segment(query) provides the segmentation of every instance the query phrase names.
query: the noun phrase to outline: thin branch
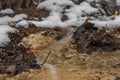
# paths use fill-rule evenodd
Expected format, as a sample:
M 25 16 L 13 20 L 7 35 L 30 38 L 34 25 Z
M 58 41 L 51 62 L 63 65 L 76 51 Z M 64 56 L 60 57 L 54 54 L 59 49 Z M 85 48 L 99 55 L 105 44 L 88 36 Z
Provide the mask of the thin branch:
M 44 65 L 47 61 L 50 54 L 51 54 L 51 50 L 50 50 L 45 60 L 44 60 L 42 64 L 39 65 Z

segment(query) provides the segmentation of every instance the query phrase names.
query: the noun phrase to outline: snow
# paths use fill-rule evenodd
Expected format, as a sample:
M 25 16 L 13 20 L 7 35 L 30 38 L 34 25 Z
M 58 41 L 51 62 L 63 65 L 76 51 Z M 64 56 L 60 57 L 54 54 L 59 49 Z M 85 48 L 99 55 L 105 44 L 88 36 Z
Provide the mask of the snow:
M 19 14 L 13 17 L 6 16 L 0 17 L 0 25 L 4 25 L 9 23 L 10 22 L 17 22 L 27 18 L 27 15 L 25 14 Z
M 0 17 L 0 25 L 9 24 L 7 23 L 12 21 L 12 18 L 8 16 L 3 16 L 5 17 Z
M 16 30 L 8 26 L 9 21 L 10 22 L 14 22 L 16 25 L 16 27 L 23 26 L 26 28 L 28 28 L 31 23 L 36 25 L 38 27 L 51 27 L 58 26 L 62 27 L 75 26 L 79 26 L 84 23 L 85 20 L 89 18 L 90 19 L 92 23 L 94 23 L 96 27 L 106 26 L 113 27 L 120 26 L 120 15 L 114 16 L 106 16 L 105 12 L 101 7 L 97 8 L 92 7 L 90 4 L 90 2 L 95 1 L 97 2 L 101 0 L 86 0 L 80 4 L 78 5 L 72 2 L 72 0 L 46 0 L 38 4 L 37 9 L 39 10 L 44 9 L 50 12 L 48 17 L 42 18 L 42 20 L 40 20 L 37 18 L 36 18 L 33 20 L 26 20 L 28 16 L 25 14 L 20 14 L 13 16 L 15 17 L 6 16 L 0 17 L 0 46 L 4 46 L 6 43 L 10 41 L 8 37 L 7 32 L 13 32 Z M 9 9 L 4 9 L 6 10 L 1 10 L 0 13 L 5 14 L 13 14 L 14 12 L 13 10 Z M 67 16 L 67 19 L 63 21 L 62 19 L 64 15 Z M 117 5 L 120 5 L 120 0 L 117 0 Z M 100 10 L 105 14 L 103 15 L 101 15 Z M 110 1 L 108 0 L 107 0 L 105 1 Z M 97 14 L 97 18 L 96 16 Z
M 24 22 L 26 21 L 24 19 L 28 17 L 27 16 L 26 14 L 19 14 L 17 15 L 13 16 L 15 17 L 6 16 L 0 17 L 0 47 L 5 46 L 9 41 L 10 43 L 10 39 L 8 37 L 7 33 L 10 32 L 15 32 L 16 29 L 12 28 L 9 26 L 8 25 L 9 22 L 16 22 L 18 25 L 25 25 L 26 28 L 27 26 L 28 25 Z M 23 20 L 24 20 L 25 21 L 21 21 Z M 18 22 L 19 23 L 17 23 L 17 22 Z
M 95 26 L 99 27 L 106 26 L 107 24 L 107 26 L 112 28 L 115 27 L 120 26 L 120 15 L 118 16 L 116 16 L 114 20 L 108 20 L 104 21 L 98 20 L 93 20 L 90 22 L 95 23 Z
M 10 39 L 8 38 L 8 34 L 6 33 L 11 32 L 15 32 L 16 29 L 9 27 L 11 26 L 5 25 L 0 25 L 0 47 L 5 46 L 9 41 L 10 43 Z
M 72 1 L 68 0 L 47 0 L 39 4 L 37 8 L 40 9 L 45 9 L 50 11 L 54 11 L 57 12 L 58 10 L 58 12 L 62 11 L 65 6 L 69 5 L 73 6 L 74 4 Z
M 113 20 L 111 17 L 113 16 L 110 16 L 108 17 L 100 14 L 99 11 L 100 9 L 105 15 L 105 11 L 103 9 L 99 8 L 93 8 L 89 3 L 93 1 L 99 2 L 101 0 L 86 0 L 86 2 L 82 2 L 82 3 L 78 5 L 74 4 L 71 0 L 63 0 L 65 1 L 57 0 L 47 0 L 39 4 L 37 8 L 40 9 L 44 9 L 50 11 L 50 15 L 46 18 L 42 18 L 44 19 L 41 21 L 29 21 L 31 22 L 37 26 L 39 27 L 43 26 L 41 27 L 50 27 L 59 26 L 63 27 L 68 26 L 79 26 L 88 18 L 90 18 L 92 23 L 93 23 L 98 27 L 104 26 L 107 25 L 110 27 L 115 27 L 119 25 L 120 25 L 120 20 L 119 22 L 120 18 L 119 16 L 115 16 Z M 65 21 L 62 21 L 63 14 L 64 15 L 65 15 L 69 18 Z M 98 15 L 99 13 L 99 16 L 97 17 L 93 17 L 96 15 Z M 118 5 L 120 2 L 119 0 L 117 0 Z M 68 6 L 69 6 L 69 8 L 65 8 Z M 108 0 L 107 0 L 105 1 L 110 1 Z M 90 15 L 95 15 L 93 16 L 92 16 Z M 63 12 L 65 13 L 62 13 Z
M 13 10 L 8 8 L 9 9 L 0 10 L 0 13 L 3 14 L 14 14 L 14 11 Z
M 65 1 L 57 0 L 47 0 L 39 4 L 37 8 L 40 9 L 45 9 L 49 11 L 50 11 L 50 13 L 48 17 L 47 18 L 43 18 L 42 21 L 29 21 L 39 27 L 41 26 L 44 27 L 50 27 L 59 26 L 63 27 L 68 26 L 78 26 L 82 24 L 85 20 L 87 17 L 82 17 L 83 14 L 88 14 L 97 13 L 98 9 L 94 8 L 89 5 L 89 3 L 85 2 L 84 2 L 79 5 L 74 4 L 71 0 L 63 0 Z M 64 16 L 65 14 L 68 18 L 68 20 L 64 21 L 62 21 L 63 14 Z M 61 13 L 64 12 L 64 14 Z
M 119 5 L 120 7 L 120 0 L 116 0 L 118 6 Z
M 17 22 L 27 18 L 27 15 L 25 14 L 19 14 L 17 15 L 12 18 L 12 22 Z
M 29 24 L 27 20 L 23 20 L 19 22 L 16 24 L 16 27 L 23 26 L 26 28 L 30 27 L 29 26 Z

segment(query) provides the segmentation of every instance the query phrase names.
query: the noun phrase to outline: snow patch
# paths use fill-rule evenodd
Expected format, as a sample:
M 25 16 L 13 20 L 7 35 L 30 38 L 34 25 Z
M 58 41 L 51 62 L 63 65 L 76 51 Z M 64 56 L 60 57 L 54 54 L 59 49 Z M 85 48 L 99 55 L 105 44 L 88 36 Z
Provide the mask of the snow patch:
M 25 28 L 28 28 L 29 24 L 34 24 L 38 27 L 50 27 L 59 26 L 63 27 L 74 26 L 79 26 L 84 23 L 85 20 L 89 18 L 90 20 L 91 18 L 91 22 L 95 24 L 96 27 L 99 27 L 107 25 L 107 26 L 112 27 L 120 26 L 120 15 L 116 16 L 104 16 L 107 14 L 104 14 L 105 12 L 101 7 L 95 8 L 90 5 L 90 2 L 94 1 L 98 2 L 101 0 L 86 0 L 78 5 L 72 2 L 72 0 L 46 0 L 38 4 L 37 9 L 44 9 L 48 11 L 50 11 L 49 16 L 45 18 L 43 16 L 42 20 L 37 19 L 37 21 L 35 20 L 24 20 L 28 17 L 27 16 L 26 14 L 19 14 L 13 17 L 8 16 L 0 17 L 0 25 L 2 26 L 1 28 L 2 30 L 2 27 L 6 25 L 6 27 L 9 22 L 14 22 L 18 27 L 21 26 L 25 26 Z M 0 42 L 0 47 L 3 44 L 5 44 L 4 40 L 1 39 L 5 39 L 7 43 L 8 41 L 9 43 L 9 40 L 7 36 L 7 35 L 1 35 L 2 34 L 3 34 L 4 28 L 0 33 L 1 37 Z M 0 13 L 8 14 L 12 14 L 15 12 L 10 9 L 4 9 L 6 10 L 1 10 Z M 65 15 L 67 18 L 68 19 L 62 20 L 62 19 Z M 117 1 L 117 5 L 120 5 L 120 1 L 118 0 Z M 8 28 L 4 30 L 10 31 L 8 29 Z M 105 0 L 108 1 L 110 0 Z M 4 43 L 1 42 L 3 41 Z M 6 31 L 5 32 L 6 34 Z
M 12 9 L 8 8 L 7 9 L 1 10 L 0 11 L 1 14 L 14 14 L 14 11 Z
M 80 4 L 78 5 L 74 4 L 71 0 L 63 0 L 65 1 L 57 0 L 47 0 L 39 4 L 37 8 L 40 9 L 44 9 L 50 11 L 50 13 L 48 17 L 47 18 L 43 18 L 42 21 L 29 21 L 39 27 L 47 27 L 62 26 L 60 27 L 69 26 L 79 26 L 88 18 L 90 18 L 93 23 L 98 27 L 104 26 L 107 25 L 111 27 L 115 27 L 119 25 L 120 25 L 119 20 L 120 22 L 120 17 L 118 16 L 113 17 L 116 19 L 111 19 L 112 16 L 106 17 L 108 16 L 104 16 L 105 15 L 105 11 L 101 8 L 100 7 L 98 8 L 93 8 L 90 4 L 90 2 L 95 1 L 95 2 L 99 2 L 101 0 L 86 0 Z M 66 15 L 68 19 L 64 21 L 62 21 L 63 14 L 64 15 Z M 120 4 L 119 0 L 117 0 L 117 3 Z M 110 0 L 105 0 L 108 1 Z M 104 15 L 103 14 L 104 12 Z
M 13 17 L 6 16 L 0 17 L 0 25 L 5 25 L 9 23 L 10 22 L 18 22 L 22 20 L 27 18 L 27 15 L 25 14 L 19 14 Z
M 116 0 L 118 6 L 120 6 L 120 0 Z
M 29 24 L 27 20 L 23 20 L 19 22 L 16 24 L 16 27 L 23 26 L 26 28 L 30 27 L 29 26 Z
M 49 11 L 50 11 L 50 13 L 48 17 L 47 18 L 43 18 L 42 21 L 29 21 L 39 27 L 50 27 L 59 26 L 63 27 L 70 26 L 78 26 L 82 24 L 85 20 L 87 17 L 83 17 L 83 14 L 88 14 L 97 13 L 97 11 L 98 9 L 91 7 L 88 2 L 84 2 L 79 5 L 74 4 L 71 0 L 63 0 L 65 1 L 57 0 L 47 0 L 39 4 L 37 8 L 40 9 L 45 9 Z M 69 18 L 67 20 L 63 21 L 62 20 L 63 15 L 65 15 Z
M 27 15 L 25 14 L 19 14 L 17 15 L 12 18 L 12 22 L 17 22 L 27 18 Z
M 13 17 L 6 16 L 0 17 L 0 47 L 5 46 L 9 41 L 10 43 L 10 39 L 8 37 L 7 33 L 10 32 L 15 32 L 16 29 L 12 28 L 9 26 L 8 25 L 9 22 L 13 22 L 17 23 L 17 25 L 25 26 L 27 29 L 28 25 L 28 23 L 23 19 L 27 18 L 27 15 L 25 14 L 19 14 Z M 25 21 L 22 21 L 23 20 Z
M 113 18 L 116 18 L 113 20 L 108 20 L 104 21 L 98 20 L 93 20 L 90 22 L 95 23 L 95 26 L 99 27 L 106 26 L 111 27 L 111 28 L 120 26 L 120 15 Z
M 5 25 L 0 25 L 0 47 L 5 46 L 9 41 L 10 43 L 10 39 L 8 38 L 8 34 L 6 33 L 11 32 L 15 32 L 16 29 L 9 27 L 11 26 Z
M 74 3 L 70 0 L 47 0 L 39 4 L 37 8 L 40 9 L 45 9 L 49 11 L 57 12 L 58 10 L 58 12 L 63 11 L 63 8 L 68 5 L 73 6 L 74 6 Z
M 9 23 L 7 22 L 12 22 L 12 18 L 8 16 L 3 16 L 5 17 L 0 17 L 0 25 L 4 25 Z

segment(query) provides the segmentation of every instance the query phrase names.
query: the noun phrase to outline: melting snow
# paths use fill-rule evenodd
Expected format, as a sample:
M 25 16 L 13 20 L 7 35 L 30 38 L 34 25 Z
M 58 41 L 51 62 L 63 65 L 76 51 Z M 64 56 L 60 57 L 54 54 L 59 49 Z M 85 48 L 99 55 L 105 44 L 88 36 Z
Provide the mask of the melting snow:
M 3 46 L 5 46 L 9 41 L 10 43 L 10 39 L 8 37 L 7 33 L 10 32 L 15 32 L 15 29 L 10 27 L 11 26 L 5 25 L 0 25 L 0 47 Z
M 23 20 L 19 22 L 16 24 L 16 27 L 23 26 L 26 28 L 30 27 L 29 26 L 29 22 L 27 20 Z
M 120 0 L 116 0 L 118 6 L 119 5 L 120 7 Z
M 19 14 L 13 17 L 6 16 L 2 17 L 0 17 L 0 25 L 5 25 L 6 23 L 6 25 L 10 22 L 18 22 L 28 17 L 27 16 L 26 14 Z
M 25 22 L 20 20 L 22 20 L 28 17 L 27 16 L 26 14 L 20 14 L 18 15 L 17 15 L 13 17 L 6 16 L 2 17 L 0 17 L 0 47 L 3 46 L 5 46 L 9 41 L 10 43 L 10 39 L 8 38 L 8 34 L 6 33 L 11 32 L 15 32 L 16 29 L 12 28 L 9 26 L 8 25 L 9 22 L 19 22 L 18 25 L 21 23 L 18 21 L 21 21 L 22 22 L 21 25 L 23 22 L 25 26 L 27 24 L 24 23 Z
M 41 21 L 29 21 L 39 27 L 50 27 L 59 26 L 63 27 L 68 26 L 79 26 L 88 18 L 92 19 L 91 20 L 91 22 L 95 23 L 95 25 L 99 27 L 103 26 L 108 25 L 111 27 L 115 27 L 119 25 L 120 25 L 119 21 L 120 19 L 120 17 L 118 16 L 109 16 L 111 17 L 104 16 L 100 14 L 99 15 L 99 10 L 100 10 L 104 13 L 105 13 L 103 9 L 99 8 L 93 8 L 89 3 L 89 2 L 94 1 L 94 0 L 87 0 L 86 2 L 83 2 L 79 5 L 74 4 L 71 0 L 63 0 L 65 1 L 57 0 L 47 0 L 39 4 L 37 8 L 40 9 L 45 9 L 49 11 L 50 11 L 50 13 L 48 17 L 47 18 L 43 18 L 43 20 Z M 69 18 L 67 20 L 63 21 L 62 20 L 63 15 L 65 15 Z M 101 0 L 99 0 L 95 0 L 95 1 L 97 2 Z M 97 15 L 99 17 L 94 17 Z M 112 17 L 116 19 L 114 19 L 110 18 Z M 94 15 L 95 16 L 90 16 L 90 15 Z M 116 1 L 119 2 L 118 0 Z M 114 23 L 116 24 L 113 24 Z
M 88 18 L 82 15 L 87 14 L 97 13 L 98 9 L 94 8 L 89 5 L 89 3 L 85 2 L 84 2 L 79 5 L 74 4 L 71 0 L 63 0 L 65 1 L 57 0 L 47 0 L 39 4 L 37 8 L 40 9 L 45 9 L 49 11 L 50 11 L 50 13 L 48 17 L 47 18 L 43 18 L 43 20 L 41 21 L 29 21 L 31 22 L 37 26 L 40 27 L 38 26 L 47 27 L 62 26 L 60 27 L 69 26 L 78 26 L 82 24 L 82 23 Z M 64 21 L 62 21 L 63 14 L 64 16 L 65 14 L 68 18 L 68 20 Z
M 0 10 L 0 13 L 3 14 L 14 14 L 14 11 L 13 10 L 8 8 L 9 9 Z
M 24 20 L 28 17 L 27 16 L 26 14 L 19 14 L 13 17 L 8 16 L 0 17 L 0 38 L 1 36 L 0 41 L 0 46 L 2 46 L 8 42 L 10 41 L 8 37 L 7 32 L 10 31 L 14 32 L 14 29 L 9 27 L 7 24 L 10 22 L 15 22 L 17 26 L 25 26 L 27 29 L 29 25 L 29 23 L 33 23 L 34 24 L 38 27 L 50 27 L 59 26 L 63 27 L 70 26 L 79 26 L 88 18 L 90 18 L 92 23 L 96 23 L 94 24 L 99 27 L 107 25 L 110 27 L 115 27 L 120 25 L 120 15 L 118 16 L 110 16 L 108 17 L 104 15 L 104 16 L 99 14 L 99 10 L 101 10 L 104 14 L 104 10 L 100 8 L 94 8 L 88 3 L 94 0 L 85 0 L 85 2 L 82 2 L 82 3 L 78 5 L 74 4 L 71 0 L 46 0 L 43 2 L 39 3 L 38 7 L 36 8 L 39 9 L 44 9 L 50 11 L 50 12 L 49 16 L 45 18 L 43 17 L 41 21 L 37 20 L 38 21 L 32 20 Z M 4 9 L 6 10 L 1 10 L 0 13 L 7 14 L 13 14 L 14 12 L 13 10 L 9 9 Z M 62 21 L 62 19 L 64 15 L 68 17 L 67 18 L 65 21 Z M 120 5 L 120 4 L 119 0 L 117 0 L 117 5 Z M 94 1 L 98 1 L 100 0 L 96 0 Z M 94 16 L 98 15 L 97 16 L 97 17 Z

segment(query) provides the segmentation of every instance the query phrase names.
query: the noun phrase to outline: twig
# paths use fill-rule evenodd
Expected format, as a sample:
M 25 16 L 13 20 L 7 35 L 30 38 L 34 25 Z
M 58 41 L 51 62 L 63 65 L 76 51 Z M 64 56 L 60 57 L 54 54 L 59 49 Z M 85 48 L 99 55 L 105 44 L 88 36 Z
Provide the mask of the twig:
M 44 65 L 47 61 L 50 54 L 51 54 L 51 50 L 50 50 L 45 60 L 44 60 L 42 64 L 39 65 Z

